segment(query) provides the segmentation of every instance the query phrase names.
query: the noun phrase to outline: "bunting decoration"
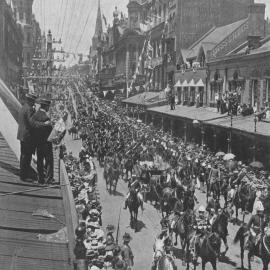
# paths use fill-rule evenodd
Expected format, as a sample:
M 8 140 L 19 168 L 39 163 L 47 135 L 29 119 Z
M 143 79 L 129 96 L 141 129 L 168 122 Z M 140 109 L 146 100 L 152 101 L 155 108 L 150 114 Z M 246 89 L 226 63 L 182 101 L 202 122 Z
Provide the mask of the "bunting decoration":
M 108 91 L 103 91 L 104 97 L 106 97 L 106 94 L 107 96 Z
M 114 95 L 115 91 L 115 90 L 111 90 L 111 91 Z
M 124 89 L 120 89 L 120 91 L 123 95 L 124 92 Z

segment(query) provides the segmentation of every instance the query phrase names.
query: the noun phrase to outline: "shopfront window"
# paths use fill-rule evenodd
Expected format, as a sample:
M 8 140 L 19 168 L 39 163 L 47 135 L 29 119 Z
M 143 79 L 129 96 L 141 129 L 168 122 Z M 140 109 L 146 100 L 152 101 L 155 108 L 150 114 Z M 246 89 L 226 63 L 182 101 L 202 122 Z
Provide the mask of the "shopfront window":
M 190 102 L 193 103 L 195 102 L 195 87 L 191 87 L 190 90 Z
M 181 104 L 182 100 L 182 87 L 177 87 L 177 92 L 178 100 L 178 104 Z
M 219 96 L 221 96 L 223 86 L 223 82 L 221 81 L 213 81 L 212 83 L 211 81 L 210 88 L 210 100 L 211 102 L 215 102 L 215 96 L 218 92 Z
M 266 102 L 270 103 L 270 79 L 267 79 L 266 82 Z
M 259 92 L 258 85 L 258 81 L 259 80 L 256 79 L 252 80 L 251 89 L 251 104 L 252 106 L 257 108 L 258 106 L 257 102 L 258 100 L 258 90 Z
M 233 81 L 229 81 L 229 91 L 232 92 L 237 92 L 238 96 L 238 102 L 241 103 L 242 103 L 242 93 L 245 88 L 245 80 L 231 80 Z
M 184 101 L 188 101 L 188 87 L 184 87 Z
M 204 91 L 204 87 L 199 87 L 198 92 L 199 90 L 199 100 L 200 104 L 203 104 L 203 99 Z

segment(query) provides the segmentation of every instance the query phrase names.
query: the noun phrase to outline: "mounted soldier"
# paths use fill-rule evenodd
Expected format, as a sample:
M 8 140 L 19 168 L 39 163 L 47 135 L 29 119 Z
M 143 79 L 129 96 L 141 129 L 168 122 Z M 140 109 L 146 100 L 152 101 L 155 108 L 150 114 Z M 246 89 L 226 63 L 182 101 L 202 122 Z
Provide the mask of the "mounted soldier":
M 165 221 L 164 221 L 160 223 L 162 227 L 161 232 L 157 237 L 154 244 L 153 248 L 154 254 L 153 252 L 153 257 L 152 268 L 150 269 L 156 269 L 157 263 L 159 260 L 161 258 L 167 254 L 170 255 L 171 253 L 172 242 L 170 236 L 168 232 L 168 227 Z
M 139 181 L 135 175 L 133 175 L 132 178 L 131 182 L 129 182 L 128 188 L 129 186 L 129 191 L 127 195 L 126 196 L 125 204 L 124 209 L 127 209 L 128 205 L 128 199 L 130 195 L 130 191 L 133 190 L 137 193 L 137 197 L 140 203 L 140 204 L 142 211 L 144 210 L 143 207 L 143 196 L 140 191 L 141 191 L 141 185 Z
M 264 207 L 261 201 L 257 201 L 256 205 L 255 206 L 256 214 L 251 217 L 248 223 L 247 228 L 249 229 L 250 235 L 248 243 L 247 242 L 245 248 L 251 251 L 260 243 L 260 251 L 262 242 L 261 244 L 262 237 L 264 233 L 264 229 L 267 224 L 266 220 L 264 216 Z
M 196 218 L 194 227 L 196 231 L 196 232 L 191 241 L 191 248 L 193 252 L 194 256 L 194 261 L 196 261 L 198 256 L 198 252 L 197 251 L 200 244 L 204 238 L 204 237 L 210 230 L 211 226 L 209 222 L 208 218 L 206 214 L 206 210 L 204 206 L 202 205 L 201 205 L 198 210 L 198 215 Z

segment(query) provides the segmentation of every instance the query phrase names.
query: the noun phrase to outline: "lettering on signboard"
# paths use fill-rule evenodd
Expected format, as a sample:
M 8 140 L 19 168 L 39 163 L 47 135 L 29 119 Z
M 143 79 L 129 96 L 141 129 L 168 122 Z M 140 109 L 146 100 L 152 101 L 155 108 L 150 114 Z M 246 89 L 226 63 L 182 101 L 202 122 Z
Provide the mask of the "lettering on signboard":
M 248 27 L 249 27 L 248 21 L 247 21 L 243 24 L 227 37 L 212 50 L 210 54 L 210 57 L 213 58 L 217 57 L 220 52 L 225 51 L 230 47 L 232 43 L 233 43 L 246 32 L 248 31 Z

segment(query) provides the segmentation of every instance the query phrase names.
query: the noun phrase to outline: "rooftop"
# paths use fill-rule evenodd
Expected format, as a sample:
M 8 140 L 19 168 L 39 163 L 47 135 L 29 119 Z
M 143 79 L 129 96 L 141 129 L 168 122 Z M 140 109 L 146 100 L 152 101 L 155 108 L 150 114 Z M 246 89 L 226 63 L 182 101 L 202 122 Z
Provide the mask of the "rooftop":
M 211 50 L 225 38 L 234 31 L 246 21 L 248 19 L 244 19 L 224 26 L 219 27 L 215 27 L 213 28 L 205 34 L 202 38 L 198 40 L 193 44 L 189 47 L 189 52 L 187 55 L 187 59 L 192 58 L 196 58 L 198 54 L 201 47 L 202 46 L 204 46 L 206 50 Z
M 137 105 L 146 106 L 150 106 L 163 101 L 166 99 L 164 92 L 163 91 L 161 92 L 144 92 L 131 97 L 126 99 L 121 102 L 126 103 Z

